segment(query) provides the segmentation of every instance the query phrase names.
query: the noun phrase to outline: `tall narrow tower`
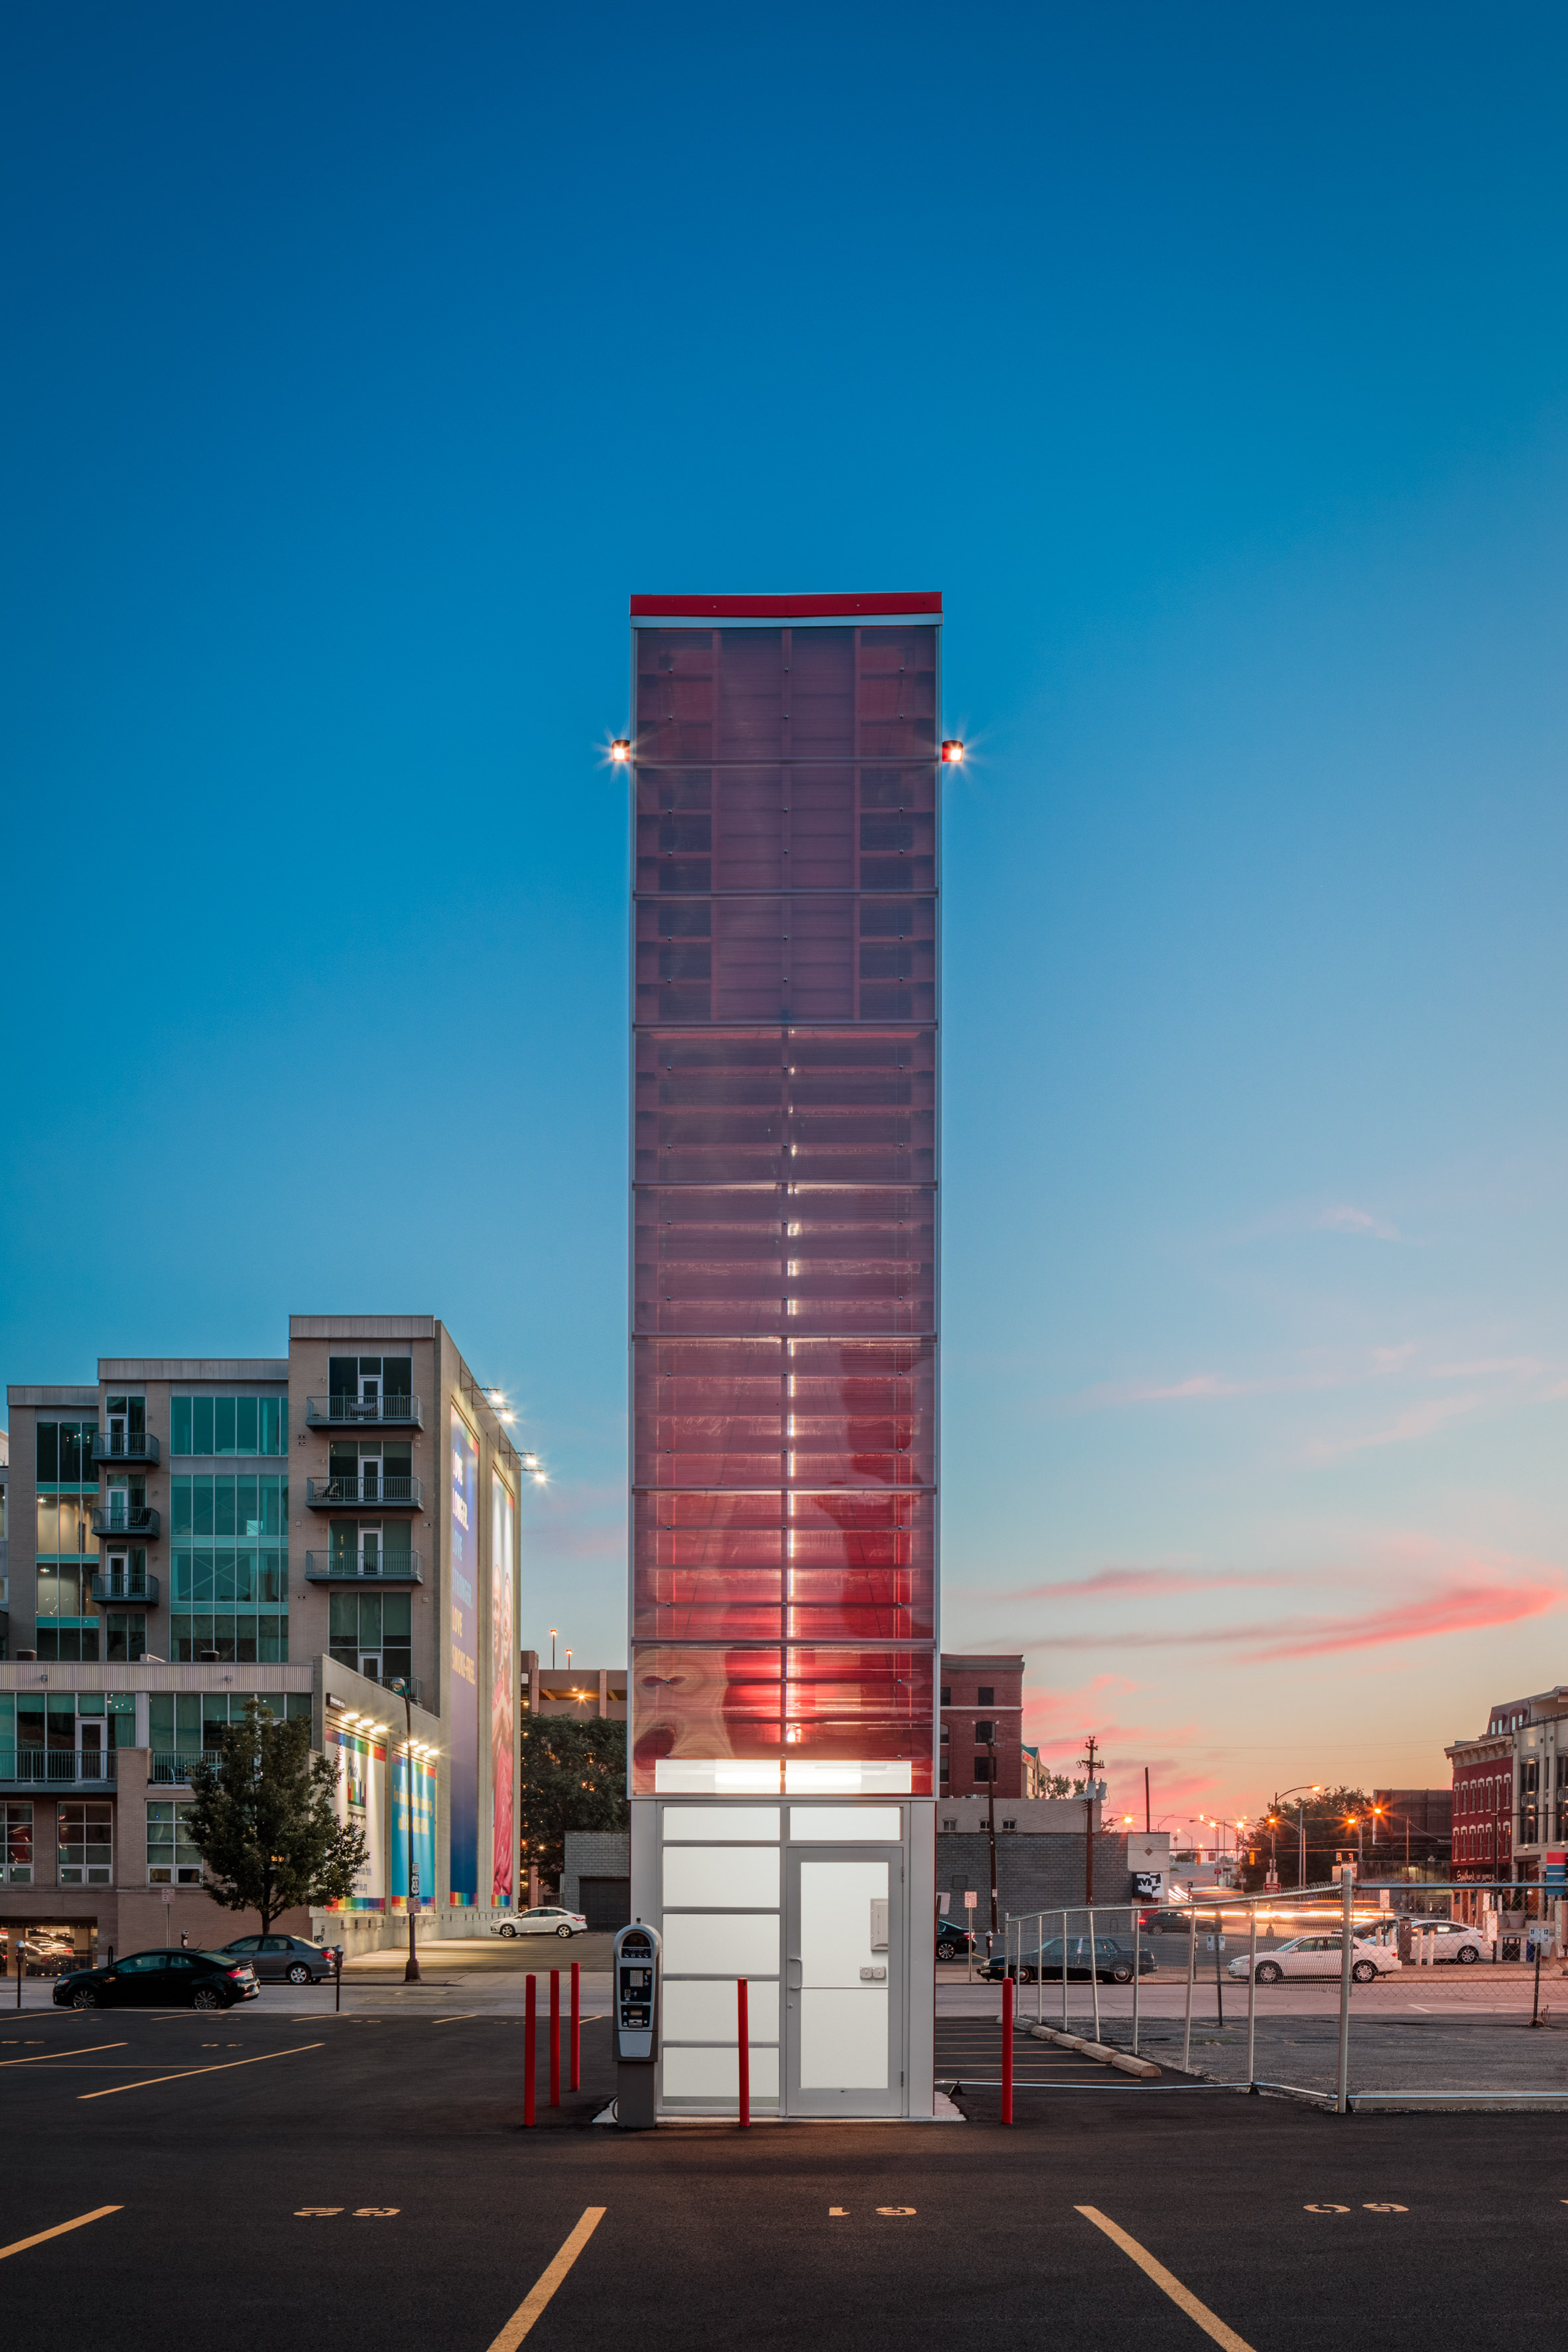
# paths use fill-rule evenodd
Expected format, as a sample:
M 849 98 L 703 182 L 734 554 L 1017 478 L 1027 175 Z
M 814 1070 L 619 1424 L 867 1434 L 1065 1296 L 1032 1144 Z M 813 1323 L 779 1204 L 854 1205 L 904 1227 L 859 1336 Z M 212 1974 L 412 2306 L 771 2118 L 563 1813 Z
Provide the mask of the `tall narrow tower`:
M 921 2115 L 931 2112 L 937 1513 L 940 595 L 641 597 L 632 599 L 633 1003 L 630 1680 L 633 1913 L 664 1935 L 662 2105 L 668 2111 L 734 2111 L 737 2078 L 734 1979 L 749 1978 L 752 2104 L 790 2114 Z

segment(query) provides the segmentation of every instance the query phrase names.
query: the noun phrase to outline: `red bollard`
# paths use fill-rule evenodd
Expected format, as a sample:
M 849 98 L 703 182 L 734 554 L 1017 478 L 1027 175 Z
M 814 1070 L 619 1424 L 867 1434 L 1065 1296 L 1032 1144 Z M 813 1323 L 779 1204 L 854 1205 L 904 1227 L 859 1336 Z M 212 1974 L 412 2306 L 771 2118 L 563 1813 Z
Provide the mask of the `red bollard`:
M 574 1961 L 571 1966 L 570 2003 L 570 2065 L 569 2086 L 574 2093 L 581 2088 L 580 2011 L 580 1966 Z
M 525 1996 L 524 2106 L 524 2126 L 532 2126 L 535 2122 L 535 2061 L 536 1979 L 530 1971 L 526 1976 Z
M 550 1972 L 549 2085 L 549 2105 L 553 2108 L 560 2107 L 560 2037 L 561 2017 L 560 1992 L 560 1970 L 553 1968 Z
M 749 2127 L 750 2120 L 749 2020 L 749 1991 L 747 1979 L 737 1979 L 739 2120 L 740 2127 Z
M 1002 1994 L 1002 2087 L 1001 2117 L 1003 2124 L 1011 2126 L 1014 2121 L 1013 2092 L 1014 2041 L 1014 1981 L 1009 1974 L 1003 1979 Z

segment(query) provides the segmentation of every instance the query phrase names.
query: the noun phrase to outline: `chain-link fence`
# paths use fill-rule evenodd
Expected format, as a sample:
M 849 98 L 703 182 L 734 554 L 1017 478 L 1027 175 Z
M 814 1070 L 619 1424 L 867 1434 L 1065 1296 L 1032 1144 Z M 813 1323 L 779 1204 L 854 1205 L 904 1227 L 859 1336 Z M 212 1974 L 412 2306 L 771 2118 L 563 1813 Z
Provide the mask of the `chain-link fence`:
M 1204 1894 L 1177 1907 L 1089 1905 L 1009 1917 L 982 1973 L 1016 1983 L 1017 2032 L 1086 2045 L 1114 2064 L 1120 2056 L 1236 2089 L 1295 2094 L 1348 2112 L 1363 2105 L 1562 2104 L 1568 2101 L 1568 1970 L 1560 1909 L 1514 1910 L 1526 1891 L 1514 1884 L 1359 1885 L 1349 1873 L 1340 1883 L 1279 1895 Z

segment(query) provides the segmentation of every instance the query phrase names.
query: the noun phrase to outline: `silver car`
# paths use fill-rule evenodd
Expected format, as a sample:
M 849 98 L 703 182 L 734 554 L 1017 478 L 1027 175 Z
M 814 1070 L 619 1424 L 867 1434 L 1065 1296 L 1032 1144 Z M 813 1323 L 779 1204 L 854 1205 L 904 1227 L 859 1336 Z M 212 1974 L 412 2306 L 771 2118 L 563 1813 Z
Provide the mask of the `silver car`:
M 1340 1977 L 1342 1972 L 1342 1930 L 1296 1937 L 1257 1958 L 1256 1980 L 1264 1986 L 1289 1979 Z M 1399 1970 L 1401 1965 L 1397 1950 L 1375 1938 L 1352 1934 L 1351 1976 L 1355 1982 L 1364 1984 Z M 1226 1971 L 1232 1978 L 1247 1978 L 1249 1963 L 1247 1955 L 1231 1961 Z
M 334 1954 L 329 1949 L 300 1937 L 279 1934 L 243 1937 L 222 1948 L 224 1954 L 250 1962 L 258 1980 L 305 1985 L 331 1979 L 334 1973 Z
M 492 1926 L 491 1932 L 510 1939 L 521 1935 L 552 1934 L 564 1938 L 588 1931 L 585 1916 L 573 1912 L 559 1905 L 530 1906 L 513 1918 L 505 1918 Z

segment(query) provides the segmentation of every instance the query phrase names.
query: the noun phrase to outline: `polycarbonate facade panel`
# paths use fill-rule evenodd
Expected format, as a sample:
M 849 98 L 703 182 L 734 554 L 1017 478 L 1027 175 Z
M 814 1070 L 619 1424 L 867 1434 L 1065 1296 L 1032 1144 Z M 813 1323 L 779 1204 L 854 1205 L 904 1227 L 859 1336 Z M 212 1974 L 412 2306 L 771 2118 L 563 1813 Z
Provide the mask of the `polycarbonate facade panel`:
M 632 1787 L 652 1794 L 659 1759 L 747 1759 L 787 1760 L 909 1761 L 913 1794 L 931 1793 L 935 1739 L 940 623 L 634 627 Z

